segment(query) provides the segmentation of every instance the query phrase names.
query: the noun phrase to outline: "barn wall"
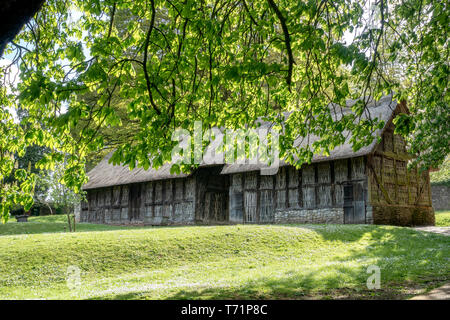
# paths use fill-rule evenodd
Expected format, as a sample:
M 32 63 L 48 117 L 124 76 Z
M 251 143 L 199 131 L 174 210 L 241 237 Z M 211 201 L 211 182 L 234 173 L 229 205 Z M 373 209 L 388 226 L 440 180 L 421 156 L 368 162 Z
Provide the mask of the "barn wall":
M 275 195 L 277 191 L 276 181 L 274 176 L 262 176 L 256 171 L 251 172 L 239 173 L 230 175 L 229 202 L 230 214 L 229 221 L 233 223 L 270 223 L 274 221 L 274 208 L 276 200 Z
M 355 193 L 360 192 L 361 202 L 365 213 L 367 189 L 367 177 L 364 157 L 359 158 L 339 160 L 305 165 L 299 170 L 292 166 L 280 167 L 278 173 L 272 176 L 261 176 L 258 171 L 232 174 L 230 178 L 230 187 L 229 191 L 230 221 L 237 223 L 344 223 L 344 184 L 360 185 L 360 188 L 355 188 Z M 371 223 L 371 216 L 364 215 L 362 223 Z
M 80 222 L 101 223 L 130 223 L 128 215 L 129 186 L 116 186 L 116 187 L 96 189 L 87 191 L 87 202 L 83 202 L 81 206 Z
M 192 177 L 164 180 L 97 189 L 87 191 L 87 202 L 83 202 L 81 210 L 80 221 L 84 222 L 114 224 L 141 224 L 158 225 L 181 224 L 193 224 L 195 216 L 195 186 L 196 180 Z
M 195 177 L 189 177 L 187 178 L 182 178 L 154 181 L 146 183 L 146 196 L 145 211 L 143 216 L 144 224 L 159 225 L 172 225 L 193 224 L 195 216 L 195 187 Z
M 416 169 L 407 169 L 408 163 L 411 157 L 406 150 L 406 144 L 402 137 L 394 134 L 394 127 L 391 123 L 384 132 L 381 143 L 377 147 L 373 155 L 368 157 L 369 184 L 370 202 L 374 223 L 379 224 L 402 225 L 434 225 L 434 214 L 431 202 L 431 192 L 428 172 L 420 172 Z

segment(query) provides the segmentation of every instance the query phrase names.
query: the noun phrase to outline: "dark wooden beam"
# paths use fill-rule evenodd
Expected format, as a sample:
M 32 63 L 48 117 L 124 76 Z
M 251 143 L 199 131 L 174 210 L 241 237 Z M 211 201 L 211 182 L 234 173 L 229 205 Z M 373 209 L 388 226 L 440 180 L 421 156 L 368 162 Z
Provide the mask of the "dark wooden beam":
M 385 151 L 381 152 L 380 151 L 376 151 L 375 150 L 374 155 L 378 155 L 393 159 L 405 161 L 407 161 L 411 159 L 414 159 L 414 156 L 406 153 L 404 154 L 400 154 L 389 151 Z
M 14 39 L 23 27 L 41 8 L 45 1 L 46 0 L 9 0 L 7 1 L 3 1 L 0 7 L 0 57 L 2 57 L 7 44 Z

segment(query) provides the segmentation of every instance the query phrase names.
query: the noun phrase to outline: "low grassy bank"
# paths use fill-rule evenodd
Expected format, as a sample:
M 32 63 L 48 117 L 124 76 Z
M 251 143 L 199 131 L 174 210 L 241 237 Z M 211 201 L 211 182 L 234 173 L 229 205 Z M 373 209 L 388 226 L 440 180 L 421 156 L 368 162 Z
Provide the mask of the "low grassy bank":
M 47 216 L 30 216 L 27 223 L 17 223 L 15 218 L 11 217 L 5 226 L 0 223 L 0 236 L 5 235 L 30 234 L 53 233 L 59 233 L 69 231 L 68 226 L 67 215 L 51 215 Z M 99 231 L 121 230 L 133 228 L 134 227 L 122 226 L 113 226 L 98 224 L 78 223 L 76 226 L 76 232 Z
M 200 227 L 160 227 L 156 228 L 116 227 L 87 224 L 78 224 L 78 233 L 56 232 L 63 222 L 51 216 L 47 222 L 36 218 L 34 222 L 20 224 L 13 222 L 0 226 L 0 298 L 89 299 L 230 299 L 265 298 L 269 299 L 330 298 L 404 298 L 450 280 L 450 238 L 445 236 L 396 227 L 357 225 L 310 225 L 268 226 L 248 225 Z M 381 290 L 368 290 L 366 286 L 369 265 L 378 265 L 381 270 Z M 52 225 L 50 233 L 39 233 L 40 229 L 35 223 Z M 80 271 L 80 281 L 73 282 L 73 275 Z M 67 285 L 67 278 L 77 285 Z
M 435 225 L 438 226 L 446 227 L 450 227 L 450 211 L 446 210 L 442 211 L 436 211 L 435 214 Z

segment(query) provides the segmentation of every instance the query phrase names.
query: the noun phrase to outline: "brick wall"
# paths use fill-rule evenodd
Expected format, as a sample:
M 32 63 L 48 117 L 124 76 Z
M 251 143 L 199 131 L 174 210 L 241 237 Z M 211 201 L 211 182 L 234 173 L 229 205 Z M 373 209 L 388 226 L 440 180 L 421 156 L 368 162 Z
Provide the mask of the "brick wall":
M 389 206 L 386 205 L 382 206 L 372 206 L 373 218 L 373 223 L 381 225 L 413 226 L 418 226 L 435 225 L 435 217 L 434 213 L 433 208 L 429 207 L 415 207 Z

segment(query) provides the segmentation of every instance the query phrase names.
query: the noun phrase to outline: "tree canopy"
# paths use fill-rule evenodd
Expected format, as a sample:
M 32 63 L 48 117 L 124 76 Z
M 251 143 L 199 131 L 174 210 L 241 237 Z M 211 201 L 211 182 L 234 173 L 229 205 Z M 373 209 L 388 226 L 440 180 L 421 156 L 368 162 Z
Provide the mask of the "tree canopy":
M 3 69 L 0 116 L 0 211 L 5 217 L 12 202 L 28 203 L 33 184 L 33 172 L 14 170 L 12 155 L 30 144 L 45 146 L 49 151 L 37 165 L 47 169 L 65 160 L 66 168 L 62 181 L 77 192 L 86 180 L 85 172 L 86 156 L 105 147 L 105 135 L 121 128 L 125 119 L 133 127 L 127 138 L 118 142 L 111 161 L 131 166 L 156 167 L 169 160 L 175 142 L 170 137 L 176 128 L 193 129 L 195 120 L 201 120 L 205 129 L 213 126 L 233 128 L 257 125 L 256 121 L 260 116 L 280 126 L 283 112 L 290 111 L 289 117 L 283 124 L 283 134 L 280 138 L 280 157 L 296 165 L 311 161 L 313 153 L 326 153 L 346 140 L 345 132 L 349 132 L 355 150 L 373 141 L 372 132 L 383 125 L 378 119 L 361 118 L 368 101 L 392 93 L 397 101 L 406 100 L 411 113 L 401 115 L 395 120 L 397 131 L 408 137 L 411 151 L 417 155 L 417 163 L 424 168 L 439 166 L 449 152 L 449 121 L 448 102 L 449 53 L 448 42 L 449 10 L 447 2 L 428 0 L 379 0 L 370 2 L 347 0 L 314 0 L 302 1 L 280 0 L 164 0 L 133 1 L 125 0 L 48 0 L 5 51 L 20 71 L 17 86 L 8 85 L 8 67 Z M 334 120 L 327 105 L 344 106 L 348 98 L 358 99 L 351 113 Z M 310 134 L 320 137 L 314 144 L 299 148 L 293 148 L 293 140 Z M 14 122 L 10 110 L 20 107 L 27 110 L 29 117 L 20 123 Z M 3 178 L 12 174 L 22 177 L 23 186 L 2 184 Z M 189 170 L 189 166 L 174 168 L 174 170 Z

